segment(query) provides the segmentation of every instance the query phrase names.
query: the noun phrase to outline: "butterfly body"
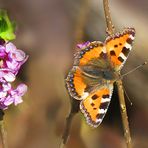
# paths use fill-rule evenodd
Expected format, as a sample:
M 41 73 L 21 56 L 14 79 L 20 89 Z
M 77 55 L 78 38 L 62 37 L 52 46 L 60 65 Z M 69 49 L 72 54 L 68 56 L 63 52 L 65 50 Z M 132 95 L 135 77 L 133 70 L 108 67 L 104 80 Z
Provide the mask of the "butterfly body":
M 119 72 L 124 64 L 131 49 L 131 47 L 135 34 L 135 30 L 132 28 L 128 28 L 119 33 L 117 33 L 106 38 L 105 42 L 103 43 L 99 41 L 89 42 L 81 47 L 81 50 L 76 53 L 75 55 L 73 68 L 69 73 L 66 79 L 66 83 L 67 85 L 68 91 L 73 98 L 80 101 L 80 110 L 84 115 L 88 124 L 93 127 L 97 127 L 102 121 L 108 108 L 111 99 L 113 88 L 113 84 L 116 80 L 120 78 Z

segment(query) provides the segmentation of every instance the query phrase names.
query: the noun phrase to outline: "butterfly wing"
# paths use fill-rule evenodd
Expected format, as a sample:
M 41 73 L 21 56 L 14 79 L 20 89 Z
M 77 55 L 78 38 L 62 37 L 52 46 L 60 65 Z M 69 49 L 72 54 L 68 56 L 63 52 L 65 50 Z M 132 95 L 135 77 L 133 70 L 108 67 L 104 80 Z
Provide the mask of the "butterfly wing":
M 110 84 L 102 86 L 103 87 L 99 89 L 92 93 L 90 93 L 90 95 L 85 99 L 81 101 L 80 106 L 81 111 L 84 115 L 88 124 L 93 127 L 95 127 L 95 128 L 99 126 L 103 119 L 107 111 L 108 107 L 110 103 L 111 98 L 113 89 L 113 83 L 111 84 L 110 82 Z
M 107 54 L 105 49 L 103 43 L 95 41 L 93 42 L 92 42 L 87 46 L 83 49 L 75 54 L 74 65 L 72 69 L 69 73 L 66 79 L 66 82 L 68 90 L 71 96 L 76 99 L 79 100 L 85 99 L 89 94 L 92 90 L 96 89 L 98 86 L 103 84 L 102 74 L 101 67 L 106 67 L 105 60 Z
M 111 35 L 107 37 L 105 42 L 106 46 L 106 49 L 111 62 L 113 65 L 113 66 L 117 71 L 121 69 L 127 58 L 132 48 L 132 44 L 134 40 L 135 36 L 135 29 L 133 28 L 127 28 L 122 31 L 122 32 L 114 34 L 115 35 Z
M 83 50 L 83 48 L 78 52 L 75 54 L 74 65 L 77 66 L 83 66 L 88 64 L 95 65 L 98 63 L 95 63 L 93 59 L 96 59 L 105 58 L 105 56 L 107 56 L 106 52 L 106 48 L 105 48 L 103 43 L 98 41 L 96 41 L 89 43 Z

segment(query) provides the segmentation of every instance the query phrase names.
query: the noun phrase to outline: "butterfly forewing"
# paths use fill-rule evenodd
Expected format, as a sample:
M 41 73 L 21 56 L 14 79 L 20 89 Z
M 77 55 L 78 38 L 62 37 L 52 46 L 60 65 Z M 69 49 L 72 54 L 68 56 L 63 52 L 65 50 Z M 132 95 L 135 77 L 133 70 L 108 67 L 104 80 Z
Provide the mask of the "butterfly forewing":
M 86 83 L 84 81 L 83 74 L 82 76 L 82 71 L 77 67 L 73 67 L 71 71 L 69 73 L 66 80 L 67 87 L 69 92 L 72 97 L 78 100 L 81 100 L 82 96 L 87 94 L 85 94 Z
M 103 57 L 106 53 L 105 49 L 104 48 L 103 43 L 95 41 L 93 42 L 92 42 L 85 48 L 75 54 L 74 65 L 72 69 L 69 73 L 66 79 L 66 82 L 68 90 L 71 96 L 78 100 L 80 100 L 84 99 L 89 95 L 90 91 L 94 89 L 97 85 L 101 85 L 103 83 L 102 80 L 101 76 L 97 73 L 100 73 L 100 70 L 96 67 L 100 64 L 101 66 L 104 62 L 101 64 L 97 62 L 96 62 L 99 58 L 101 62 L 103 58 Z
M 100 55 L 102 55 L 106 53 L 106 50 L 103 43 L 98 41 L 93 41 L 95 42 L 91 42 L 88 47 L 87 45 L 86 48 L 85 48 L 81 50 L 75 54 L 74 65 L 82 66 L 87 64 L 90 63 L 93 65 L 94 64 L 96 64 L 91 60 L 95 59 L 100 58 Z
M 117 33 L 107 37 L 105 42 L 106 46 L 106 48 L 108 55 L 110 59 L 110 61 L 113 66 L 117 71 L 121 69 L 127 58 L 132 48 L 132 44 L 134 40 L 135 36 L 135 29 L 133 28 L 127 28 L 125 29 L 121 32 Z

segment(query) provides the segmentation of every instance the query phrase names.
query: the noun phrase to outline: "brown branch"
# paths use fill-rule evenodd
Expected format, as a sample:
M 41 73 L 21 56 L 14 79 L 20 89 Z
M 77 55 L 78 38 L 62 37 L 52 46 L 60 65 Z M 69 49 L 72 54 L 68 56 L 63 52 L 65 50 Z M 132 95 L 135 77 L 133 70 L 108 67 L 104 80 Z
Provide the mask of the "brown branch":
M 107 28 L 106 30 L 107 34 L 110 34 L 108 35 L 113 34 L 114 30 L 114 25 L 113 25 L 110 13 L 109 5 L 108 0 L 103 0 L 103 3 L 105 16 Z
M 120 79 L 121 80 L 117 80 L 116 82 L 118 90 L 119 101 L 120 103 L 120 108 L 122 119 L 123 126 L 124 130 L 124 135 L 126 140 L 127 148 L 132 148 L 132 143 L 131 139 L 129 126 L 127 113 L 126 108 L 124 96 L 123 86 L 122 84 L 122 80 Z M 108 0 L 103 0 L 104 9 L 106 21 L 107 27 L 107 33 L 109 34 L 113 34 L 114 30 L 113 24 L 112 23 L 110 11 L 109 7 Z
M 76 114 L 77 113 L 79 112 L 79 107 L 80 101 L 76 100 L 75 99 L 70 97 L 71 101 L 71 110 L 67 118 L 66 119 L 66 123 L 64 132 L 62 138 L 62 142 L 60 146 L 60 148 L 64 148 L 65 144 L 67 143 L 70 132 L 72 121 L 74 117 Z
M 121 113 L 123 126 L 124 128 L 124 135 L 126 140 L 127 148 L 132 148 L 131 139 L 129 126 L 127 112 L 125 103 L 124 94 L 122 82 L 123 81 L 119 80 L 116 82 L 117 85 L 119 98 L 120 106 Z
M 89 8 L 89 0 L 84 0 L 83 5 L 80 9 L 80 10 L 77 20 L 75 30 L 75 36 L 74 34 L 75 43 L 80 42 L 83 40 L 83 32 L 86 20 L 87 20 L 87 16 L 86 18 Z M 67 143 L 69 135 L 70 135 L 70 131 L 72 122 L 73 119 L 77 112 L 78 114 L 79 110 L 79 107 L 80 101 L 76 100 L 75 99 L 70 97 L 71 105 L 71 110 L 67 118 L 66 119 L 66 123 L 62 138 L 62 141 L 60 145 L 60 148 L 64 148 L 66 143 Z M 74 45 L 75 47 L 75 44 Z

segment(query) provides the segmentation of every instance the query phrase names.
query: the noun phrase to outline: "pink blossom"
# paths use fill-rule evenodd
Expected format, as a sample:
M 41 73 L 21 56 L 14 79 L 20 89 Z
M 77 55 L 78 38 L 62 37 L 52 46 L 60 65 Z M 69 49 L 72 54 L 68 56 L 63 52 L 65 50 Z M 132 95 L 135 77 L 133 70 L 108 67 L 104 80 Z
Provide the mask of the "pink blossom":
M 4 109 L 3 110 L 8 108 L 8 106 L 12 104 L 16 105 L 23 102 L 22 97 L 26 92 L 27 90 L 27 86 L 24 84 L 17 85 L 19 86 L 15 89 L 13 89 L 10 83 L 4 82 L 6 83 L 2 83 L 1 85 L 0 94 L 0 109 Z
M 10 43 L 3 44 L 5 45 L 0 45 L 0 69 L 1 67 L 0 78 L 2 78 L 2 76 L 5 80 L 5 77 L 3 77 L 4 72 L 5 74 L 6 72 L 7 76 L 10 76 L 11 81 L 14 81 L 15 79 L 15 77 L 19 70 L 22 64 L 24 64 L 28 58 L 28 57 L 23 51 L 16 48 L 15 45 L 9 42 Z M 12 79 L 12 75 L 14 75 L 13 78 L 13 80 Z M 10 79 L 8 77 L 6 78 Z
M 13 89 L 11 85 L 11 81 L 12 83 L 16 78 L 16 76 L 19 71 L 21 67 L 26 61 L 28 58 L 28 56 L 23 51 L 16 48 L 15 45 L 9 42 L 8 43 L 4 43 L 0 45 L 0 109 L 7 109 L 9 105 L 13 104 L 16 105 L 22 102 L 23 102 L 22 97 L 26 92 L 27 90 L 27 86 L 24 84 L 22 84 L 18 85 L 16 89 Z
M 78 48 L 83 49 L 87 47 L 90 43 L 89 41 L 79 44 L 77 44 L 77 46 Z

